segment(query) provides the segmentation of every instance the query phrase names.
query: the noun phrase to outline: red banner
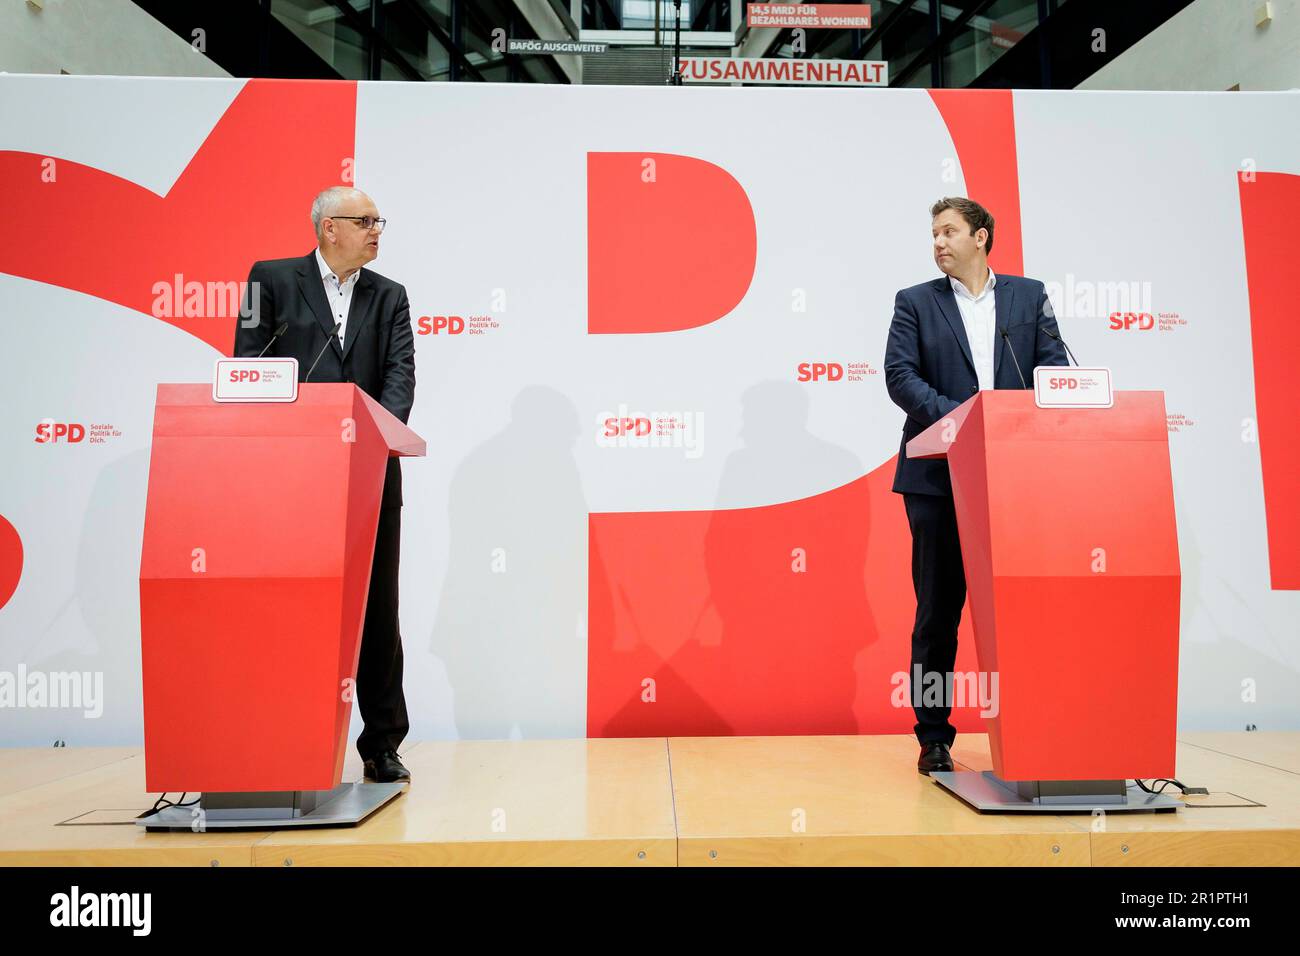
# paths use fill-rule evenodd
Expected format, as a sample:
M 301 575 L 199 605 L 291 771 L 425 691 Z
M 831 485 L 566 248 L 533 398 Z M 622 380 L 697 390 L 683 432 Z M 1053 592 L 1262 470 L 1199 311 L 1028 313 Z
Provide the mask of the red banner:
M 853 29 L 871 29 L 871 4 L 805 4 L 749 3 L 747 7 L 747 23 L 750 28 L 772 27 L 777 28 Z

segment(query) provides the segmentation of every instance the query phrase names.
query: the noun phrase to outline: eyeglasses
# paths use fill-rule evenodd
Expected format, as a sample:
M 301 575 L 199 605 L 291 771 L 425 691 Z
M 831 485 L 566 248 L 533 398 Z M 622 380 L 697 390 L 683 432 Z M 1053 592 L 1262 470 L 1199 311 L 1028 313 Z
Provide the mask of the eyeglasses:
M 363 230 L 368 231 L 375 229 L 381 234 L 386 226 L 386 219 L 367 216 L 332 216 L 326 218 L 352 220 L 358 222 Z

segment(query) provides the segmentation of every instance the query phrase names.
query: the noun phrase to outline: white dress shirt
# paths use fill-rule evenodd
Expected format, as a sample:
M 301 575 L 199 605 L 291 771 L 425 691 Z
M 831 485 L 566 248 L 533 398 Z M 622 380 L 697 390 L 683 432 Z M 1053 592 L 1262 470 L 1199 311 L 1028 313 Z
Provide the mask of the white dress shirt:
M 994 389 L 994 351 L 996 320 L 995 301 L 995 290 L 996 276 L 990 268 L 988 278 L 979 296 L 974 296 L 961 281 L 954 277 L 949 277 L 966 333 L 977 376 L 979 390 Z
M 332 313 L 340 324 L 338 335 L 340 347 L 345 340 L 346 327 L 354 289 L 361 270 L 357 270 L 342 282 L 325 261 L 318 247 L 316 257 L 327 300 Z

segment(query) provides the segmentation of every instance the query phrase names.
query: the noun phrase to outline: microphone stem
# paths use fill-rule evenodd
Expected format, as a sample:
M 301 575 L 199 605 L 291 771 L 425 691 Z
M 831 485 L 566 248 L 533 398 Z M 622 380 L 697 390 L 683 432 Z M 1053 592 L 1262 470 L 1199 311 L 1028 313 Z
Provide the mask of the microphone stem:
M 336 323 L 307 373 L 304 379 L 305 383 L 310 381 L 310 377 L 316 367 L 323 356 L 324 352 L 328 349 L 330 343 L 338 333 L 341 323 Z
M 1014 348 L 1010 348 L 1009 335 L 1005 328 L 1001 328 L 1000 330 L 1003 341 L 1004 347 L 1008 347 L 1015 368 L 1023 389 L 1028 388 L 1014 353 Z

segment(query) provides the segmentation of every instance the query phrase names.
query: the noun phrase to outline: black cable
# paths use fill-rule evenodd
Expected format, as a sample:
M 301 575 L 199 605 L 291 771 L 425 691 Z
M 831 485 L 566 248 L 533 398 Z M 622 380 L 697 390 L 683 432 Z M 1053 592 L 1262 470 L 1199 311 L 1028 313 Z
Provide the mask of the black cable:
M 180 799 L 174 802 L 167 799 L 167 792 L 163 793 L 156 801 L 153 807 L 149 810 L 141 814 L 140 818 L 155 815 L 163 810 L 174 807 L 181 808 L 190 807 L 196 805 L 201 800 L 201 796 L 189 802 L 185 802 L 187 791 L 181 793 Z
M 1152 784 L 1161 784 L 1157 790 L 1149 787 L 1140 779 L 1134 778 L 1134 783 L 1143 791 L 1152 794 L 1161 794 L 1171 785 L 1177 788 L 1183 795 L 1196 794 L 1208 794 L 1208 789 L 1199 787 L 1188 787 L 1177 779 L 1161 778 L 1152 780 Z

